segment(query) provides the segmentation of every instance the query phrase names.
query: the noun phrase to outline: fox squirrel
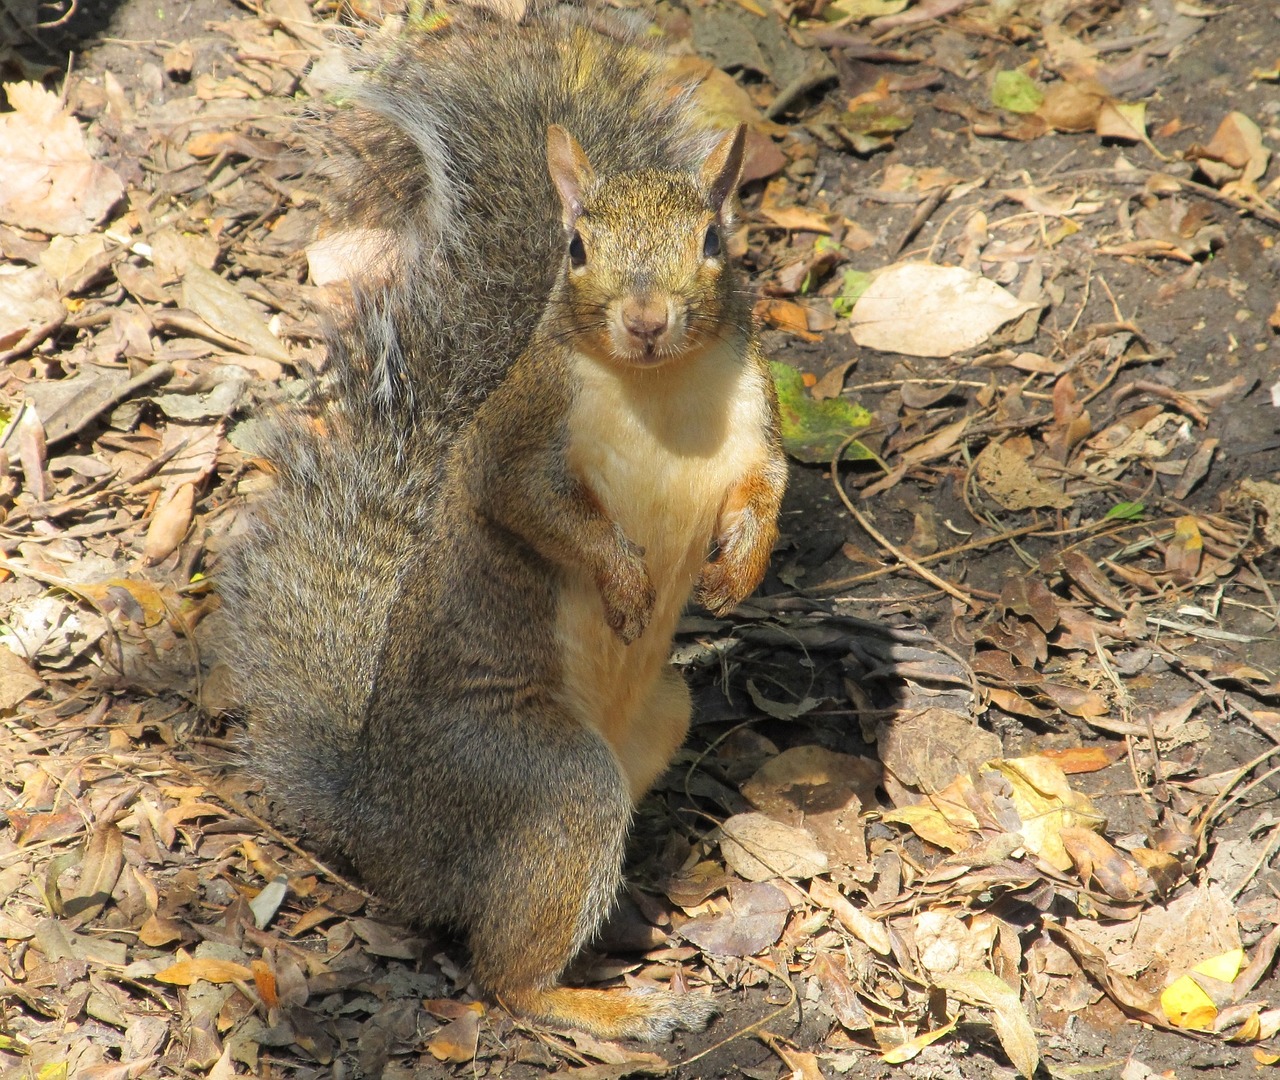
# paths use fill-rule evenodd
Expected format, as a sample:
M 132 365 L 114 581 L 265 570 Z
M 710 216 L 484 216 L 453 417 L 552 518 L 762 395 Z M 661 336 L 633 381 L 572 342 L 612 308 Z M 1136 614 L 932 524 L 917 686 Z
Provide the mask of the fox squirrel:
M 219 571 L 229 663 L 249 727 L 248 763 L 309 830 L 346 855 L 366 882 L 408 917 L 465 931 L 477 982 L 515 1012 L 610 1037 L 654 1038 L 706 1025 L 715 1008 L 697 994 L 563 988 L 563 970 L 599 927 L 617 892 L 631 812 L 687 734 L 691 696 L 668 657 L 676 622 L 691 593 L 720 613 L 750 594 L 766 571 L 785 479 L 773 382 L 754 336 L 748 297 L 726 252 L 743 158 L 743 129 L 716 138 L 696 116 L 686 88 L 630 29 L 581 9 L 546 6 L 510 25 L 478 10 L 449 9 L 429 27 L 402 32 L 355 85 L 332 125 L 342 227 L 383 244 L 381 282 L 361 288 L 332 342 L 330 387 L 310 416 L 282 417 L 272 438 L 277 477 Z

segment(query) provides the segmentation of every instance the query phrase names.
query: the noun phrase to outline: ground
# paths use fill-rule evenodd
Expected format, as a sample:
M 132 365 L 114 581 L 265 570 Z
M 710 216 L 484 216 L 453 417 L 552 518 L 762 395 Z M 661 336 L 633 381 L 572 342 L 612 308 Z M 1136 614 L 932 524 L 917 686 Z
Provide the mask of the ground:
M 727 619 L 690 611 L 675 646 L 699 702 L 692 739 L 637 815 L 625 901 L 575 980 L 673 984 L 713 995 L 723 1014 L 709 1031 L 652 1047 L 608 1044 L 519 1022 L 468 986 L 465 949 L 431 928 L 408 928 L 315 853 L 236 766 L 239 729 L 203 633 L 225 536 L 268 479 L 258 440 L 265 413 L 305 393 L 332 298 L 307 264 L 323 193 L 309 167 L 304 103 L 321 89 L 334 20 L 370 33 L 389 13 L 273 0 L 256 7 L 122 3 L 71 10 L 4 0 L 0 54 L 10 111 L 0 114 L 0 462 L 0 772 L 8 822 L 0 832 L 0 1071 L 6 1076 L 503 1076 L 1000 1077 L 1022 1074 L 1215 1077 L 1271 1067 L 1280 1054 L 1274 953 L 1280 937 L 1276 755 L 1280 753 L 1280 246 L 1280 25 L 1267 3 L 894 0 L 759 5 L 753 0 L 648 8 L 674 54 L 705 58 L 707 112 L 751 126 L 742 243 L 785 413 L 791 480 L 772 568 L 762 590 Z

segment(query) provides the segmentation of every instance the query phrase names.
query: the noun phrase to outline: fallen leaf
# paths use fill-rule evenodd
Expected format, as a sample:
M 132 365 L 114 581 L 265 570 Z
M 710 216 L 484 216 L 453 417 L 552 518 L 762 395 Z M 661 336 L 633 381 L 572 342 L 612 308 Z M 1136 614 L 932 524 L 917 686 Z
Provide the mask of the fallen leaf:
M 255 976 L 251 968 L 235 962 L 208 957 L 200 957 L 181 960 L 153 975 L 157 981 L 172 985 L 189 986 L 199 980 L 212 983 L 251 982 Z
M 268 328 L 262 316 L 236 287 L 214 272 L 192 262 L 187 266 L 182 279 L 182 305 L 196 314 L 216 332 L 241 345 L 244 352 L 287 363 L 291 362 L 290 354 L 284 345 Z
M 441 1027 L 427 1042 L 426 1047 L 429 1053 L 438 1060 L 459 1064 L 474 1061 L 477 1050 L 480 1021 L 484 1011 L 483 1006 L 473 1002 L 462 1015 Z
M 744 957 L 756 955 L 777 942 L 785 927 L 790 911 L 790 905 L 785 894 L 773 884 L 758 882 L 733 882 L 729 888 L 727 910 L 717 914 L 700 916 L 679 927 L 680 935 L 707 952 L 715 955 Z
M 826 854 L 817 846 L 811 833 L 804 829 L 782 824 L 762 814 L 754 812 L 732 816 L 721 825 L 721 851 L 729 867 L 748 881 L 762 881 L 777 877 L 806 879 L 826 872 L 829 864 Z
M 182 484 L 158 507 L 149 524 L 143 548 L 146 561 L 153 565 L 162 561 L 178 547 L 191 525 L 194 503 L 194 487 L 190 484 Z
M 66 319 L 67 311 L 62 303 L 54 279 L 41 267 L 23 267 L 0 263 L 0 363 L 25 355 L 56 331 Z
M 87 233 L 104 220 L 125 193 L 121 180 L 111 169 L 92 159 L 79 124 L 57 95 L 34 83 L 7 83 L 3 87 L 13 112 L 0 115 L 0 221 L 50 234 L 76 235 Z
M 988 1008 L 992 1011 L 994 1028 L 1004 1050 L 1018 1072 L 1029 1080 L 1036 1072 L 1039 1062 L 1038 1046 L 1030 1020 L 1017 992 L 991 971 L 982 969 L 938 976 L 936 984 L 966 1003 Z
M 1191 970 L 1192 974 L 1181 975 L 1160 994 L 1160 1005 L 1169 1021 L 1180 1029 L 1212 1031 L 1219 1007 L 1195 978 L 1195 973 L 1223 983 L 1231 983 L 1236 977 L 1244 963 L 1244 949 L 1234 949 L 1196 964 Z
M 1019 114 L 1035 113 L 1044 102 L 1045 95 L 1033 79 L 1021 70 L 1005 70 L 996 73 L 991 92 L 991 100 L 997 107 Z
M 899 263 L 877 272 L 850 315 L 854 340 L 864 347 L 922 357 L 947 357 L 980 346 L 1003 325 L 1035 309 L 1039 304 L 1019 300 L 995 283 L 967 269 L 918 262 Z
M 979 455 L 975 463 L 975 473 L 984 491 L 1009 511 L 1044 507 L 1066 509 L 1073 504 L 1072 498 L 1059 488 L 1045 483 L 1036 472 L 1028 459 L 1016 450 L 1002 442 L 991 442 Z
M 11 649 L 0 644 L 0 712 L 8 712 L 32 694 L 43 689 L 44 684 L 31 666 Z
M 802 375 L 797 369 L 785 363 L 773 362 L 770 366 L 777 389 L 781 415 L 781 434 L 784 447 L 789 455 L 797 460 L 812 463 L 829 463 L 838 448 L 860 429 L 869 426 L 873 417 L 868 411 L 841 398 L 831 398 L 817 402 L 805 388 Z M 846 459 L 867 459 L 870 453 L 854 441 L 844 451 Z

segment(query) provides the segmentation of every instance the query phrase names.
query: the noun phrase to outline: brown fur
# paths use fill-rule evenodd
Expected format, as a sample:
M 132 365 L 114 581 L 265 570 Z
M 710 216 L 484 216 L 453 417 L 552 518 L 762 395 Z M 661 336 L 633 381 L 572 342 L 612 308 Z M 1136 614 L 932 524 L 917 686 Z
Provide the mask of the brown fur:
M 372 887 L 415 920 L 453 924 L 467 933 L 477 981 L 518 1012 L 612 1037 L 653 1037 L 706 1024 L 714 1009 L 699 995 L 563 989 L 563 969 L 597 929 L 615 897 L 632 807 L 669 761 L 689 726 L 689 691 L 667 661 L 676 620 L 695 586 L 716 610 L 726 610 L 757 586 L 767 564 L 784 477 L 773 389 L 736 272 L 723 255 L 705 256 L 707 229 L 730 227 L 742 134 L 728 136 L 710 153 L 664 166 L 611 170 L 554 129 L 535 161 L 495 138 L 493 170 L 545 185 L 551 199 L 506 240 L 562 227 L 561 251 L 572 251 L 575 230 L 587 251 L 583 266 L 564 255 L 549 296 L 531 282 L 514 302 L 541 311 L 524 350 L 508 358 L 454 353 L 452 380 L 489 380 L 448 422 L 419 403 L 440 399 L 441 366 L 402 296 L 388 301 L 389 326 L 419 351 L 404 355 L 405 396 L 379 412 L 376 365 L 339 351 L 339 392 L 325 408 L 328 438 L 302 422 L 285 423 L 276 444 L 281 479 L 221 575 L 236 667 L 249 717 L 253 764 L 279 794 L 346 855 Z M 587 34 L 589 62 L 576 64 L 573 93 L 596 96 L 595 139 L 615 125 L 620 143 L 650 135 L 631 101 L 613 100 L 617 72 L 634 75 L 641 53 Z M 492 39 L 478 35 L 456 53 L 425 47 L 417 82 L 427 82 L 434 64 L 464 65 L 467 84 L 494 62 Z M 524 67 L 539 108 L 526 124 L 544 124 L 563 87 L 555 71 Z M 625 306 L 668 313 L 637 340 L 619 314 Z M 430 187 L 401 162 L 386 178 L 387 191 Z M 379 338 L 360 336 L 364 312 L 344 333 L 368 353 Z M 504 194 L 479 188 L 454 193 L 473 204 Z M 692 129 L 662 136 L 672 145 L 696 142 Z

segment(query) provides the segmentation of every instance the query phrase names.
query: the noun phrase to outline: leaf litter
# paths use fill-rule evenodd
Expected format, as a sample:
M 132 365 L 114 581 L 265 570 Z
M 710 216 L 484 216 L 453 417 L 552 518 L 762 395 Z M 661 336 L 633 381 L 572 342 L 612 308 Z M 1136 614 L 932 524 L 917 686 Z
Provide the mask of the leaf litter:
M 295 373 L 322 365 L 324 292 L 362 265 L 360 252 L 311 247 L 319 214 L 288 102 L 322 61 L 327 9 L 279 0 L 191 29 L 235 56 L 215 68 L 189 40 L 159 44 L 134 84 L 91 60 L 54 93 L 32 81 L 9 84 L 0 129 L 0 344 L 4 381 L 0 675 L 7 827 L 0 835 L 0 972 L 8 1001 L 0 1061 L 34 1076 L 327 1075 L 340 1064 L 373 1074 L 650 1075 L 678 1068 L 824 1077 L 869 1069 L 1059 1070 L 1081 1054 L 1070 1040 L 1123 1023 L 1217 1038 L 1234 1063 L 1275 1064 L 1277 1052 L 1274 763 L 1280 732 L 1275 586 L 1280 461 L 1265 432 L 1275 341 L 1276 115 L 1253 90 L 1275 74 L 1236 54 L 1226 7 L 809 1 L 788 8 L 720 3 L 663 22 L 698 48 L 708 110 L 750 124 L 745 258 L 763 286 L 758 312 L 778 367 L 796 490 L 770 584 L 729 619 L 688 618 L 676 651 L 699 695 L 699 727 L 639 819 L 628 901 L 610 931 L 640 951 L 590 963 L 588 977 L 714 989 L 728 1015 L 705 1038 L 651 1051 L 534 1029 L 467 995 L 465 959 L 447 938 L 390 923 L 364 893 L 264 822 L 262 797 L 234 769 L 234 731 L 194 726 L 197 702 L 216 712 L 219 676 L 200 651 L 218 550 L 248 494 L 270 481 L 247 433 L 264 406 L 299 395 Z M 1229 52 L 1232 107 L 1154 96 L 1166 65 L 1195 61 L 1210 38 Z M 1130 1057 L 1124 1076 L 1171 1074 L 1155 1043 Z M 1081 1051 L 1105 1061 L 1103 1037 Z

